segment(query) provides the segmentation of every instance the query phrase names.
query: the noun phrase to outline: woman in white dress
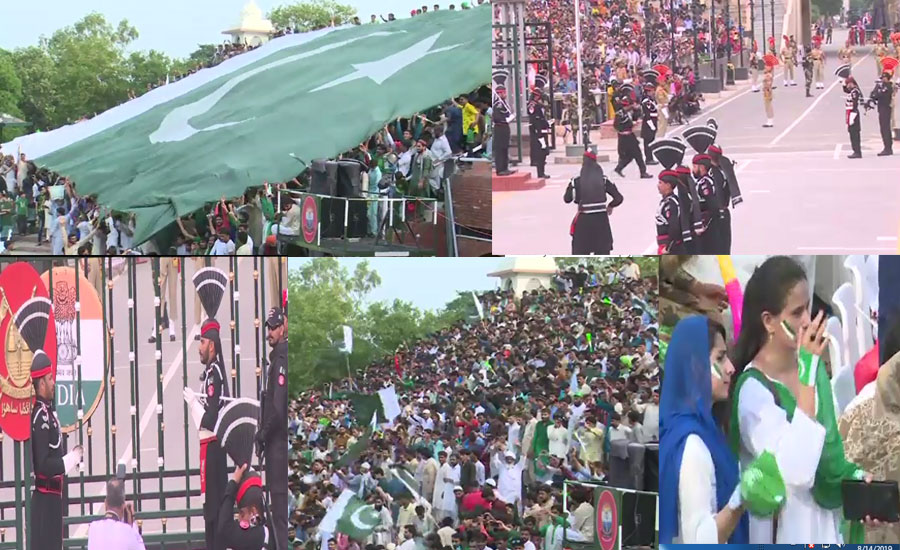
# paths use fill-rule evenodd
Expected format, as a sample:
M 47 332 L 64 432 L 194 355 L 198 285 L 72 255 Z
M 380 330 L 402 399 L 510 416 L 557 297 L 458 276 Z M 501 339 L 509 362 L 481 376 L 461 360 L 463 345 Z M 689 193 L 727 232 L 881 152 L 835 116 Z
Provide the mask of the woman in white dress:
M 810 290 L 804 270 L 795 260 L 783 256 L 770 258 L 758 267 L 746 285 L 743 306 L 742 327 L 735 350 L 735 364 L 742 373 L 735 384 L 729 436 L 743 468 L 767 449 L 774 455 L 786 487 L 786 501 L 774 517 L 750 516 L 750 543 L 806 544 L 813 543 L 843 543 L 841 484 L 843 479 L 872 480 L 858 466 L 846 460 L 842 442 L 837 428 L 830 382 L 824 368 L 817 368 L 818 360 L 826 344 L 824 314 L 820 311 L 814 319 L 810 318 Z M 861 523 L 851 526 L 848 542 L 861 543 Z
M 725 543 L 748 543 L 748 520 L 741 503 L 738 463 L 713 415 L 713 401 L 727 401 L 730 379 L 734 369 L 726 355 L 725 330 L 721 325 L 701 316 L 692 316 L 680 321 L 674 330 L 666 355 L 665 374 L 660 406 L 660 468 L 659 537 L 662 544 L 679 543 L 704 544 Z

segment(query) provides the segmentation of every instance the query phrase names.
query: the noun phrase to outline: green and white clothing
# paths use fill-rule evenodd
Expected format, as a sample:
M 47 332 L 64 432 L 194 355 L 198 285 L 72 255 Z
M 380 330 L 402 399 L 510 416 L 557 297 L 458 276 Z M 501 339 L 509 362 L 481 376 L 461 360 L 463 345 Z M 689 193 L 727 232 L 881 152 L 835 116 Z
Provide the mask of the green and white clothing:
M 843 543 L 840 489 L 841 480 L 861 477 L 862 473 L 856 465 L 846 460 L 836 423 L 830 383 L 825 368 L 818 369 L 816 380 L 816 418 L 811 418 L 796 407 L 796 399 L 785 385 L 769 377 L 750 364 L 738 379 L 730 435 L 732 445 L 739 457 L 742 471 L 767 449 L 774 455 L 786 486 L 786 500 L 779 512 L 776 540 L 772 541 L 773 517 L 750 516 L 750 543 L 806 544 Z M 780 406 L 776 404 L 773 392 L 778 394 Z

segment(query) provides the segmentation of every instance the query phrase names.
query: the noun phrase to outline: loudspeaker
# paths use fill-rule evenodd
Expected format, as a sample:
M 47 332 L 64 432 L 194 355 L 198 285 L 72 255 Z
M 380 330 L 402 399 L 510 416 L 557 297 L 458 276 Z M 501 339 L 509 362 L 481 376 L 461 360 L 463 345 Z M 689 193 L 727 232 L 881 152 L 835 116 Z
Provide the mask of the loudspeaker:
M 644 456 L 644 491 L 659 492 L 659 449 L 658 445 L 647 445 Z
M 362 198 L 362 189 L 361 174 L 364 167 L 359 161 L 351 160 L 340 160 L 338 163 L 337 192 L 335 196 L 349 198 Z
M 322 238 L 341 238 L 343 235 L 344 209 L 344 201 L 335 199 L 322 199 L 320 216 L 321 222 L 321 230 Z
M 651 494 L 622 492 L 622 505 L 620 511 L 620 522 L 622 529 L 622 536 L 621 547 L 652 546 L 654 543 L 656 523 L 656 495 Z
M 337 163 L 324 160 L 313 160 L 311 168 L 311 175 L 310 192 L 316 194 L 334 196 L 337 184 Z

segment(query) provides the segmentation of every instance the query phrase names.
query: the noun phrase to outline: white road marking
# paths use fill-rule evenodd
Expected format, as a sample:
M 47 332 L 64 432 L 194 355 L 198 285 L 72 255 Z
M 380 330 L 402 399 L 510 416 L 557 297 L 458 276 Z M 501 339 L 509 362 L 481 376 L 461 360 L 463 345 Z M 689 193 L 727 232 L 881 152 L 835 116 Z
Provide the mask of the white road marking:
M 823 93 L 819 95 L 814 102 L 779 135 L 770 143 L 769 147 L 773 147 L 811 112 L 817 105 L 841 80 L 835 80 Z M 854 68 L 867 58 L 869 54 L 866 54 L 853 65 Z
M 838 159 L 841 151 L 842 145 L 843 144 L 840 143 L 836 144 L 833 157 L 834 159 Z
M 772 191 L 768 190 L 749 190 L 749 193 L 769 193 Z
M 875 239 L 878 241 L 897 241 L 899 237 L 895 236 L 880 236 Z

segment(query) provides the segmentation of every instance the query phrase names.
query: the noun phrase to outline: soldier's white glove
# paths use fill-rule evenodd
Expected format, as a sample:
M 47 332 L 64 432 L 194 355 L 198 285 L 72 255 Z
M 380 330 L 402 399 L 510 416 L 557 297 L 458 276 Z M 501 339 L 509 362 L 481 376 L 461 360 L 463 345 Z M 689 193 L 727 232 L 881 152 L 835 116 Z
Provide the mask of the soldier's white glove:
M 857 113 L 853 112 L 851 112 L 849 116 L 849 125 L 853 125 L 855 122 L 857 115 L 858 117 Z
M 65 473 L 67 474 L 74 469 L 75 466 L 79 464 L 82 460 L 83 454 L 83 450 L 81 446 L 76 446 L 73 450 L 68 453 L 63 457 L 64 467 Z
M 650 129 L 654 131 L 656 130 L 656 126 L 654 122 L 651 121 L 653 120 L 647 120 L 647 124 Z
M 507 117 L 507 123 L 511 123 L 515 120 L 516 116 L 514 115 L 509 115 L 511 116 Z
M 183 391 L 183 395 L 188 407 L 196 429 L 200 429 L 201 420 L 204 413 L 204 409 L 197 399 L 196 394 L 191 389 L 186 387 Z

